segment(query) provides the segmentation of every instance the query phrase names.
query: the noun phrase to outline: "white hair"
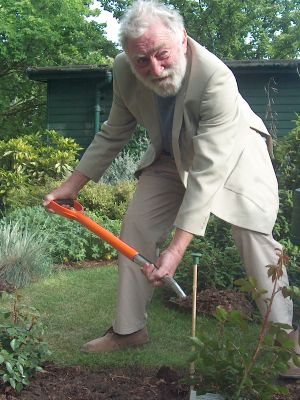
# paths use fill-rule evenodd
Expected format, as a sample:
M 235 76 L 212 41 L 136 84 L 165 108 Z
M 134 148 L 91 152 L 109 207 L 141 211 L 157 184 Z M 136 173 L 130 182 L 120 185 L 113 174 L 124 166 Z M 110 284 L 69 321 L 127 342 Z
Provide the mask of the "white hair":
M 183 18 L 177 10 L 170 8 L 156 0 L 137 0 L 126 11 L 121 20 L 119 35 L 119 39 L 122 47 L 126 52 L 127 40 L 131 38 L 140 38 L 147 30 L 151 26 L 158 20 L 177 36 L 182 34 L 184 27 Z

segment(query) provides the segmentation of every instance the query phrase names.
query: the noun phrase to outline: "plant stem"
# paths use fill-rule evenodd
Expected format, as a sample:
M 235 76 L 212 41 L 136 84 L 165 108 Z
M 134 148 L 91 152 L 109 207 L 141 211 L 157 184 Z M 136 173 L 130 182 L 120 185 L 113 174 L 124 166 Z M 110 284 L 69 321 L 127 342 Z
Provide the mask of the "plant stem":
M 17 322 L 18 317 L 17 302 L 17 298 L 14 298 L 13 305 L 12 320 L 13 324 L 15 325 Z
M 261 350 L 262 344 L 266 334 L 268 327 L 268 320 L 271 310 L 275 295 L 282 289 L 277 289 L 278 276 L 276 273 L 276 276 L 274 280 L 274 284 L 271 297 L 264 317 L 262 327 L 260 331 L 256 347 L 250 363 L 249 363 L 248 367 L 245 368 L 243 376 L 234 398 L 232 399 L 234 400 L 238 400 L 242 390 L 245 382 L 250 372 L 256 363 L 258 357 Z

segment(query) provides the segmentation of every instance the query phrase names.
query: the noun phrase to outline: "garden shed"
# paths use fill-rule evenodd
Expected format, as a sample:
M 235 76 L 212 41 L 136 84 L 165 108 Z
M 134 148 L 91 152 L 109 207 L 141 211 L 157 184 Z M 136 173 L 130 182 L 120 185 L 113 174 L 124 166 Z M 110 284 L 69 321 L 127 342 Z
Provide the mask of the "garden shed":
M 84 65 L 73 66 L 29 68 L 27 72 L 30 79 L 41 82 L 47 83 L 48 92 L 47 109 L 47 129 L 54 129 L 69 137 L 73 137 L 82 147 L 86 148 L 99 128 L 102 122 L 107 118 L 112 100 L 112 84 L 111 71 L 107 68 Z M 279 137 L 286 135 L 295 125 L 294 123 L 297 113 L 300 113 L 300 60 L 247 60 L 243 61 L 225 61 L 236 77 L 240 91 L 253 109 L 265 122 L 270 131 Z
M 54 130 L 58 131 L 67 137 L 73 137 L 84 149 L 88 146 L 103 121 L 107 119 L 112 99 L 112 76 L 111 71 L 107 68 L 95 66 L 80 65 L 70 66 L 59 67 L 32 67 L 27 70 L 29 78 L 37 81 L 47 83 L 47 117 L 46 128 L 50 130 Z
M 263 119 L 271 133 L 279 137 L 286 135 L 289 131 L 295 127 L 295 120 L 300 111 L 300 60 L 248 60 L 244 61 L 231 61 L 225 62 L 233 72 L 237 80 L 240 92 L 250 105 L 255 112 Z

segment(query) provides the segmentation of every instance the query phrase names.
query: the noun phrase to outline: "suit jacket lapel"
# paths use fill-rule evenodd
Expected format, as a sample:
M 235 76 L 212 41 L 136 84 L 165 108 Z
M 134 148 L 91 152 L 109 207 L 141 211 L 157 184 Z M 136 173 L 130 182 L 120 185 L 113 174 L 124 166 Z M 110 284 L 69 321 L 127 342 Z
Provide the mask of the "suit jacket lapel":
M 182 180 L 185 184 L 187 177 L 185 172 L 184 174 L 184 169 L 182 165 L 180 148 L 179 147 L 179 139 L 182 126 L 183 119 L 184 105 L 189 78 L 191 66 L 191 54 L 190 49 L 188 49 L 187 62 L 187 68 L 184 80 L 181 88 L 177 95 L 174 113 L 172 132 L 172 145 L 175 162 L 179 173 Z

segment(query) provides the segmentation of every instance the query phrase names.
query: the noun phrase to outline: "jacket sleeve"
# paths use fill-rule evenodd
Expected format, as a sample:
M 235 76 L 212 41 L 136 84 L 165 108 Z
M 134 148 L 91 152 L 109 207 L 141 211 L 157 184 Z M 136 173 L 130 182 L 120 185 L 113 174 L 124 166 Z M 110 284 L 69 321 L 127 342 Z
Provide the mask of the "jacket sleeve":
M 126 106 L 123 97 L 122 98 L 119 82 L 122 80 L 121 84 L 126 81 L 126 77 L 124 77 L 124 70 L 122 67 L 122 61 L 117 56 L 113 69 L 113 100 L 108 120 L 102 124 L 100 132 L 96 134 L 92 142 L 83 155 L 76 169 L 94 181 L 97 182 L 114 159 L 118 153 L 122 150 L 129 140 L 136 127 L 136 120 Z
M 197 235 L 204 235 L 206 227 L 210 214 L 214 197 L 217 192 L 224 184 L 230 172 L 237 160 L 243 146 L 242 138 L 244 122 L 239 109 L 238 100 L 239 95 L 235 78 L 228 68 L 219 68 L 212 75 L 203 94 L 199 109 L 200 119 L 193 141 L 194 156 L 188 173 L 187 188 L 180 208 L 175 221 L 175 226 Z

